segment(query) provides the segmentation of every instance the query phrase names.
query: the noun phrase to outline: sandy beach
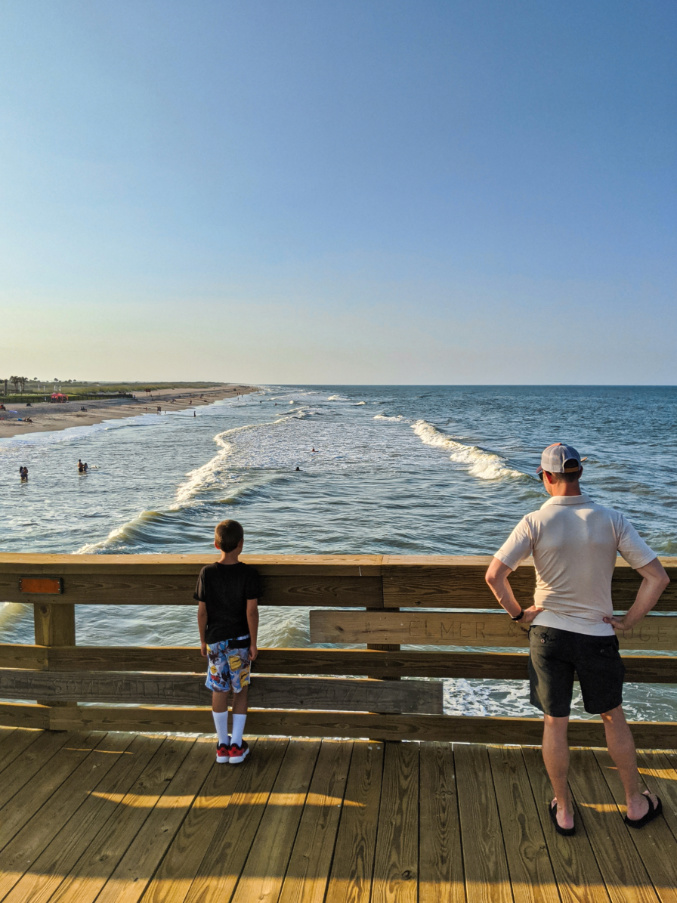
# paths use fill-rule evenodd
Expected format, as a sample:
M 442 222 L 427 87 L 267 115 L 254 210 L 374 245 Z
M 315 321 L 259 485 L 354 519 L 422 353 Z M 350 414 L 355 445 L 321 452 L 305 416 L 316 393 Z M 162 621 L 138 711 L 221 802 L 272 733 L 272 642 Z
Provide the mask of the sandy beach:
M 63 430 L 71 427 L 92 425 L 107 420 L 131 417 L 145 413 L 160 412 L 159 416 L 168 412 L 183 410 L 209 404 L 219 400 L 256 391 L 256 387 L 232 384 L 225 384 L 206 388 L 188 389 L 184 387 L 178 389 L 167 388 L 154 391 L 150 396 L 137 393 L 136 397 L 100 400 L 74 401 L 59 403 L 7 404 L 8 411 L 0 411 L 0 439 L 28 433 Z M 30 417 L 33 422 L 25 422 L 25 417 Z

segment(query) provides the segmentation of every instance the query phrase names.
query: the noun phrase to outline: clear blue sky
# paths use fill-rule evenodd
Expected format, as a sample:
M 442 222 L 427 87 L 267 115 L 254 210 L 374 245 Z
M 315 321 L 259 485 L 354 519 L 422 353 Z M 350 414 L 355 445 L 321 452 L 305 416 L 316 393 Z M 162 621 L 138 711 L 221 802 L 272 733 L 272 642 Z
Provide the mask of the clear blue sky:
M 0 0 L 0 375 L 96 379 L 192 379 L 320 383 L 676 383 L 676 339 L 677 3 L 672 0 L 297 0 Z

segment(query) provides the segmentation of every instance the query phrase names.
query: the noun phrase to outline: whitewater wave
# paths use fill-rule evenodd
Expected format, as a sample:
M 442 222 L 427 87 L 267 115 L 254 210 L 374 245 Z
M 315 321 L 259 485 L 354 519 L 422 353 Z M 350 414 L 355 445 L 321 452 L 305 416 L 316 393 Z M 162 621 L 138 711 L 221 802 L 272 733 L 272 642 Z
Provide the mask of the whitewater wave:
M 501 456 L 496 453 L 484 450 L 479 447 L 466 445 L 453 439 L 425 420 L 418 420 L 410 427 L 423 442 L 428 445 L 441 448 L 449 453 L 450 460 L 468 466 L 470 474 L 480 479 L 491 480 L 510 478 L 523 478 L 525 474 L 511 468 Z
M 152 521 L 162 516 L 159 511 L 144 510 L 138 515 L 120 526 L 113 528 L 105 538 L 99 541 L 85 544 L 76 550 L 74 554 L 95 554 L 116 545 L 123 545 L 131 540 L 142 538 L 145 532 L 144 528 Z
M 212 489 L 219 488 L 223 486 L 223 468 L 232 450 L 232 444 L 229 439 L 236 434 L 259 428 L 266 425 L 249 424 L 244 426 L 231 429 L 218 434 L 213 438 L 220 450 L 210 461 L 198 468 L 188 473 L 186 481 L 176 489 L 175 502 L 170 510 L 176 510 L 183 506 L 196 496 Z M 281 423 L 284 419 L 278 419 L 273 423 Z
M 376 414 L 373 419 L 379 421 L 400 422 L 404 419 L 402 415 L 391 416 L 384 414 Z

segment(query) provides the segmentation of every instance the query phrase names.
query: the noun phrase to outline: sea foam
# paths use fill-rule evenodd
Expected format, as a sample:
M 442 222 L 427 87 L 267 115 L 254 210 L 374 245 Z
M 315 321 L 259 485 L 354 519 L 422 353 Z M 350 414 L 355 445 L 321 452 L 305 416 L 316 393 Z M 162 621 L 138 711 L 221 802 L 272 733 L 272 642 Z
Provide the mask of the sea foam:
M 487 451 L 476 446 L 465 445 L 453 439 L 425 420 L 417 420 L 411 427 L 416 434 L 425 444 L 442 449 L 449 453 L 450 461 L 468 466 L 470 474 L 480 479 L 491 480 L 510 478 L 523 478 L 524 474 L 509 467 L 505 460 L 495 452 Z

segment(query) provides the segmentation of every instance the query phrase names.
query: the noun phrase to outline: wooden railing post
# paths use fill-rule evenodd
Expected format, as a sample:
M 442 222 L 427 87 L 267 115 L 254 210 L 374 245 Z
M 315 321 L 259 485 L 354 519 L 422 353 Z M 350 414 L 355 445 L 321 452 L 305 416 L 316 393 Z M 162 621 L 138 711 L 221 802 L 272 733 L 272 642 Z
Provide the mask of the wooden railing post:
M 384 651 L 391 652 L 400 651 L 401 647 L 400 644 L 367 644 L 367 649 L 370 650 Z M 385 606 L 385 599 L 383 593 L 383 577 L 381 577 L 382 604 L 380 609 L 367 608 L 367 610 L 383 610 Z M 377 676 L 369 674 L 368 677 L 375 677 L 378 679 L 391 680 L 400 681 L 400 676 L 388 677 Z M 371 738 L 376 740 L 376 742 L 384 742 L 382 738 Z M 399 609 L 394 609 L 395 611 L 399 611 Z
M 49 647 L 60 646 L 75 646 L 75 606 L 71 604 L 40 603 L 34 603 L 34 627 L 36 644 Z M 37 700 L 38 704 L 46 705 L 51 708 L 78 707 L 76 702 L 57 701 L 53 700 L 46 701 Z M 52 718 L 50 717 L 49 722 L 51 727 Z M 57 726 L 51 729 L 59 729 Z
M 367 650 L 393 651 L 400 651 L 400 644 L 367 644 Z M 378 608 L 367 606 L 366 611 L 383 611 L 385 607 L 385 600 L 383 590 L 383 577 L 381 577 L 381 604 Z M 379 675 L 379 679 L 399 680 L 399 677 L 382 678 Z M 397 612 L 399 608 L 388 609 Z M 367 675 L 371 677 L 373 675 Z

